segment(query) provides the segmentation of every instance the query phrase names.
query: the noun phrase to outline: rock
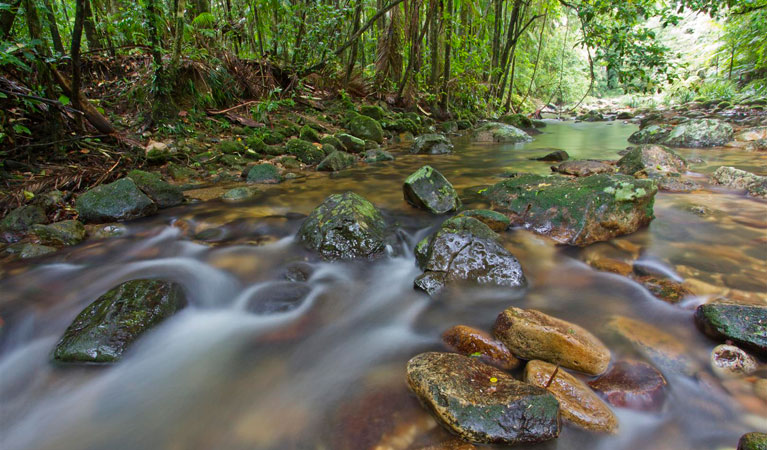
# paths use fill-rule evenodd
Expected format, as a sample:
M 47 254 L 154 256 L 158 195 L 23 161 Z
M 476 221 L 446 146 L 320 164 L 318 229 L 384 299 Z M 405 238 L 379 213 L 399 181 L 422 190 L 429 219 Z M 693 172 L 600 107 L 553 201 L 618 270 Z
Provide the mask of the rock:
M 688 350 L 682 342 L 674 336 L 667 333 L 647 323 L 621 316 L 613 316 L 606 325 L 606 329 L 633 346 L 636 350 L 663 370 L 688 374 L 694 373 L 696 366 L 687 356 Z
M 312 143 L 301 139 L 290 139 L 287 143 L 285 148 L 287 153 L 296 157 L 301 162 L 308 165 L 313 165 L 319 163 L 325 156 L 320 147 L 316 146 Z
M 731 126 L 725 122 L 714 119 L 690 119 L 674 127 L 661 143 L 668 146 L 677 147 L 687 147 L 696 148 L 717 146 L 721 146 L 732 140 L 733 136 L 733 130 Z
M 639 145 L 641 146 L 632 147 L 629 152 L 620 159 L 617 164 L 619 172 L 629 175 L 635 175 L 641 172 L 651 177 L 664 177 L 670 174 L 679 174 L 686 171 L 686 162 L 674 152 L 667 147 L 659 145 Z
M 582 160 L 565 161 L 556 166 L 551 167 L 552 171 L 568 175 L 572 175 L 578 177 L 583 177 L 603 173 L 612 173 L 616 170 L 612 165 L 597 161 Z
M 271 164 L 266 163 L 255 165 L 249 168 L 247 175 L 247 182 L 251 183 L 268 184 L 273 184 L 280 183 L 283 179 L 278 168 Z
M 426 134 L 416 137 L 411 147 L 410 152 L 414 154 L 445 154 L 452 153 L 453 147 L 454 147 L 451 141 L 445 136 L 441 134 L 432 133 L 430 134 Z
M 741 349 L 733 345 L 723 344 L 715 347 L 710 356 L 710 364 L 713 372 L 722 378 L 742 377 L 754 373 L 758 367 L 757 361 L 750 355 Z
M 582 327 L 548 315 L 536 310 L 526 310 L 514 307 L 509 307 L 498 315 L 494 328 L 494 336 L 505 344 L 513 354 L 523 359 L 539 359 L 593 375 L 602 374 L 607 368 L 611 358 L 609 349 L 596 337 Z
M 716 183 L 738 189 L 746 190 L 750 196 L 761 198 L 767 198 L 767 176 L 759 176 L 746 171 L 727 166 L 721 166 L 713 173 L 713 179 Z
M 427 165 L 422 167 L 408 177 L 405 181 L 403 186 L 404 198 L 410 204 L 418 208 L 427 210 L 433 214 L 443 214 L 447 212 L 456 210 L 461 204 L 458 194 L 448 180 L 439 172 Z
M 635 117 L 634 116 L 631 112 L 627 111 L 622 111 L 617 114 L 616 119 L 619 120 L 627 120 L 632 119 Z
M 505 124 L 513 126 L 520 129 L 533 128 L 533 124 L 531 120 L 526 116 L 522 114 L 508 114 L 500 117 L 498 121 Z
M 652 366 L 644 362 L 627 360 L 623 360 L 615 363 L 610 370 L 596 379 L 589 382 L 590 387 L 603 396 L 610 405 L 642 411 L 659 411 L 662 407 L 665 400 L 667 383 L 662 374 Z
M 80 220 L 87 222 L 99 223 L 121 221 L 142 217 L 153 214 L 157 211 L 157 205 L 137 187 L 133 180 L 124 178 L 111 183 L 98 186 L 89 190 L 78 197 L 75 204 Z
M 631 274 L 633 269 L 631 264 L 625 262 L 617 259 L 602 257 L 598 256 L 590 256 L 586 262 L 593 268 L 597 270 L 614 273 L 625 276 Z
M 767 139 L 767 126 L 762 126 L 748 129 L 741 131 L 734 135 L 734 139 L 737 141 L 751 142 L 756 141 Z
M 559 406 L 554 396 L 545 390 L 516 380 L 504 372 L 463 355 L 431 352 L 415 356 L 407 363 L 407 379 L 410 387 L 425 407 L 431 411 L 440 424 L 463 439 L 478 443 L 489 443 L 507 445 L 538 442 L 559 437 Z
M 156 203 L 159 208 L 166 208 L 179 205 L 184 202 L 184 196 L 181 189 L 162 180 L 159 175 L 139 170 L 133 170 L 128 173 L 128 178 L 132 179 L 138 188 L 146 194 L 150 199 Z
M 228 202 L 238 202 L 248 200 L 256 196 L 260 192 L 256 189 L 251 187 L 237 187 L 229 190 L 223 194 L 222 199 Z
M 360 114 L 370 117 L 378 121 L 384 119 L 385 115 L 385 111 L 380 106 L 374 105 L 362 105 L 360 108 Z
M 584 114 L 577 117 L 576 120 L 591 122 L 602 121 L 606 120 L 601 112 L 597 110 L 590 110 Z
M 180 286 L 174 283 L 158 280 L 141 279 L 126 282 L 109 291 L 92 303 L 81 312 L 68 328 L 54 350 L 53 359 L 63 362 L 98 363 L 114 362 L 119 359 L 132 343 L 145 332 L 185 306 L 185 296 Z
M 753 389 L 755 396 L 767 402 L 767 378 L 759 378 L 754 382 Z
M 511 287 L 524 287 L 527 283 L 518 260 L 498 242 L 499 236 L 484 224 L 476 219 L 469 217 L 459 217 L 446 220 L 437 232 L 421 241 L 415 248 L 417 265 L 425 272 L 414 281 L 415 286 L 431 295 L 435 294 L 446 284 L 459 280 L 481 284 L 488 284 Z
M 385 222 L 380 212 L 374 205 L 364 198 L 352 192 L 346 192 L 342 194 L 334 194 L 327 197 L 323 203 L 314 209 L 304 222 L 298 232 L 298 240 L 310 249 L 318 252 L 323 258 L 328 260 L 357 258 L 364 257 L 370 258 L 378 255 L 384 250 Z
M 266 144 L 261 137 L 256 135 L 252 135 L 245 139 L 245 144 L 247 148 L 253 152 L 253 154 L 262 154 L 266 152 L 267 148 Z M 249 156 L 251 154 L 248 152 Z
M 477 142 L 488 143 L 522 143 L 532 141 L 532 138 L 525 132 L 513 126 L 495 122 L 489 122 L 479 127 L 473 131 L 472 136 L 473 140 Z
M 538 161 L 554 162 L 558 162 L 565 161 L 569 159 L 569 155 L 566 151 L 562 150 L 556 150 L 538 158 L 534 159 Z
M 642 276 L 636 277 L 636 281 L 643 285 L 646 288 L 656 297 L 668 303 L 674 304 L 677 303 L 685 298 L 694 295 L 681 283 L 669 279 L 654 277 L 656 276 Z
M 70 246 L 80 243 L 86 237 L 86 230 L 82 223 L 76 220 L 67 220 L 47 225 L 33 225 L 32 230 L 38 237 L 42 243 L 47 245 Z
M 245 151 L 245 146 L 238 137 L 238 140 L 227 140 L 221 141 L 218 145 L 218 151 L 221 153 L 230 155 L 244 153 Z
M 457 325 L 445 331 L 442 336 L 443 342 L 454 351 L 468 356 L 477 357 L 483 362 L 504 370 L 511 370 L 519 366 L 521 362 L 506 348 L 504 344 L 494 338 L 488 333 L 477 329 L 462 325 Z
M 0 222 L 0 230 L 16 232 L 27 232 L 33 225 L 40 224 L 44 224 L 48 223 L 48 219 L 42 207 L 35 205 L 25 205 L 14 209 L 7 214 Z
M 274 130 L 270 131 L 267 131 L 262 137 L 263 142 L 268 145 L 277 145 L 281 144 L 286 141 L 287 136 L 279 130 Z
M 651 125 L 641 129 L 629 136 L 628 141 L 634 144 L 657 144 L 663 142 L 669 134 L 670 132 L 669 128 L 656 125 Z
M 27 259 L 34 258 L 55 252 L 57 250 L 54 248 L 49 246 L 31 243 L 22 244 L 18 251 L 18 254 L 21 259 Z
M 524 381 L 538 387 L 546 389 L 554 395 L 559 403 L 562 417 L 575 425 L 590 431 L 613 433 L 617 431 L 618 421 L 611 409 L 583 382 L 565 371 L 552 364 L 542 361 L 534 360 L 527 363 L 524 373 Z
M 677 193 L 687 193 L 701 189 L 700 185 L 690 180 L 684 180 L 678 177 L 672 176 L 668 176 L 661 178 L 654 178 L 658 187 L 658 191 Z
M 391 161 L 395 159 L 393 155 L 389 152 L 381 149 L 377 149 L 373 150 L 368 150 L 365 152 L 364 161 L 368 163 Z
M 658 189 L 651 180 L 638 180 L 628 176 L 602 174 L 573 179 L 525 174 L 502 181 L 489 188 L 484 194 L 491 202 L 494 210 L 505 213 L 511 220 L 512 225 L 521 225 L 538 233 L 549 236 L 558 242 L 571 245 L 583 246 L 631 233 L 648 224 L 654 218 L 653 211 L 654 197 Z
M 699 328 L 709 337 L 720 340 L 730 340 L 742 347 L 751 350 L 761 357 L 767 357 L 767 307 L 754 305 L 742 305 L 718 303 L 710 303 L 698 306 L 695 313 L 695 321 Z
M 332 146 L 335 150 L 339 150 L 343 151 L 346 148 L 343 142 L 333 136 L 326 136 L 321 138 L 320 142 L 323 146 L 327 145 Z M 364 146 L 364 141 L 363 144 Z
M 478 210 L 471 210 L 463 211 L 455 217 L 472 217 L 487 225 L 493 232 L 501 232 L 507 230 L 510 225 L 510 220 L 503 214 L 491 210 L 482 209 Z
M 356 162 L 356 158 L 351 154 L 341 151 L 334 151 L 320 162 L 317 167 L 317 171 L 330 171 L 335 172 L 353 166 Z
M 415 121 L 409 118 L 400 118 L 393 121 L 386 121 L 383 125 L 385 129 L 400 133 L 410 133 L 414 135 L 419 134 L 421 130 L 420 121 Z
M 149 163 L 162 163 L 168 161 L 173 155 L 169 148 L 167 144 L 151 140 L 145 147 L 145 157 Z
M 258 314 L 270 314 L 281 313 L 291 311 L 299 307 L 310 293 L 312 288 L 306 283 L 285 281 L 283 282 L 273 282 L 257 290 L 248 300 L 246 305 L 246 309 L 251 312 Z
M 340 133 L 335 135 L 335 138 L 339 140 L 343 145 L 347 152 L 352 153 L 362 153 L 365 149 L 365 141 L 349 134 Z
M 320 142 L 320 137 L 316 130 L 308 125 L 304 125 L 300 130 L 299 134 L 299 138 L 306 141 L 311 142 Z
M 743 435 L 739 440 L 737 450 L 767 450 L 767 434 L 763 433 L 756 432 L 752 432 Z
M 371 140 L 376 142 L 379 144 L 383 143 L 383 130 L 380 124 L 377 120 L 367 116 L 358 114 L 350 120 L 348 124 L 348 129 L 351 135 L 363 140 Z

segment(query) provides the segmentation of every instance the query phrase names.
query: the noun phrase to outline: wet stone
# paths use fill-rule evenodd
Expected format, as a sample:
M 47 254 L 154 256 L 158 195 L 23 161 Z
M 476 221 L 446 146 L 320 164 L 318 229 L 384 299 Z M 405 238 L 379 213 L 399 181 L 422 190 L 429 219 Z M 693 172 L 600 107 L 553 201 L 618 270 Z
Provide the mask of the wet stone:
M 592 375 L 602 374 L 608 367 L 611 357 L 609 349 L 597 338 L 582 327 L 531 309 L 527 310 L 510 306 L 498 315 L 494 328 L 494 335 L 516 356 L 529 360 L 538 359 Z
M 463 211 L 455 217 L 473 217 L 486 225 L 495 232 L 502 232 L 509 228 L 510 224 L 510 220 L 503 214 L 490 210 L 480 209 L 482 210 L 471 210 Z
M 31 230 L 37 235 L 41 242 L 46 245 L 63 246 L 70 246 L 78 244 L 85 238 L 86 234 L 85 228 L 81 222 L 74 220 L 67 220 L 47 225 L 34 225 Z
M 672 304 L 677 303 L 686 297 L 694 295 L 681 283 L 668 279 L 651 276 L 641 276 L 636 278 L 636 280 L 651 292 L 656 297 L 664 301 Z
M 539 161 L 554 162 L 560 162 L 565 161 L 569 159 L 569 155 L 566 151 L 562 150 L 556 150 L 541 157 L 534 159 Z
M 622 316 L 614 316 L 606 325 L 607 329 L 634 347 L 634 349 L 651 361 L 662 370 L 666 371 L 689 374 L 694 373 L 697 367 L 688 356 L 688 350 L 682 342 L 674 336 L 661 330 L 656 327 L 641 321 Z
M 431 133 L 433 134 L 426 134 L 416 137 L 411 147 L 410 152 L 414 154 L 445 154 L 452 153 L 453 147 L 454 147 L 451 141 L 446 137 L 444 135 Z
M 743 435 L 739 440 L 737 450 L 767 450 L 767 434 L 763 433 L 756 432 L 752 432 Z
M 256 165 L 249 168 L 247 174 L 247 181 L 250 183 L 275 184 L 282 181 L 282 177 L 277 167 L 271 164 L 265 164 Z
M 532 141 L 532 138 L 525 132 L 511 125 L 495 122 L 490 122 L 480 126 L 473 131 L 472 135 L 473 141 L 484 143 L 522 143 Z
M 716 183 L 727 186 L 732 188 L 746 190 L 750 196 L 761 198 L 767 198 L 767 176 L 761 176 L 739 169 L 726 166 L 718 168 L 714 173 L 712 178 Z
M 447 212 L 456 210 L 461 204 L 460 200 L 457 193 L 450 182 L 439 172 L 427 165 L 422 167 L 408 177 L 405 181 L 403 187 L 404 197 L 407 202 L 418 208 L 424 209 L 434 214 L 443 214 Z
M 445 331 L 442 336 L 443 342 L 451 349 L 467 356 L 477 357 L 483 362 L 504 370 L 512 370 L 520 365 L 520 361 L 508 350 L 504 344 L 492 337 L 489 333 L 470 327 L 462 325 L 457 325 Z
M 356 162 L 356 158 L 351 154 L 341 151 L 334 151 L 322 160 L 317 167 L 317 171 L 328 171 L 335 172 L 353 166 Z
M 176 206 L 184 202 L 184 195 L 180 188 L 172 185 L 164 181 L 158 174 L 137 170 L 133 170 L 128 173 L 128 177 L 133 180 L 138 187 L 140 189 L 156 203 L 159 208 L 166 208 Z
M 311 264 L 303 262 L 296 262 L 290 264 L 286 267 L 284 276 L 288 281 L 299 282 L 303 282 L 308 281 L 311 276 L 314 272 L 314 268 Z
M 526 365 L 524 373 L 524 381 L 538 387 L 545 388 L 555 396 L 559 402 L 562 418 L 580 427 L 591 431 L 612 433 L 617 431 L 618 422 L 616 417 L 609 407 L 593 392 L 589 386 L 564 370 L 552 364 L 543 361 L 533 360 Z
M 710 303 L 699 306 L 695 313 L 695 321 L 699 328 L 708 336 L 715 339 L 723 340 L 727 339 L 732 341 L 745 349 L 750 350 L 763 357 L 767 357 L 767 307 L 718 303 Z
M 440 424 L 463 439 L 477 443 L 490 443 L 507 445 L 538 442 L 556 438 L 559 433 L 559 406 L 554 396 L 543 389 L 516 380 L 505 372 L 482 363 L 476 359 L 456 354 L 431 352 L 415 356 L 407 363 L 407 379 L 410 387 L 425 407 L 430 410 Z
M 38 257 L 52 253 L 56 251 L 56 249 L 49 246 L 31 243 L 26 243 L 20 245 L 17 250 L 18 255 L 22 259 L 29 259 Z M 14 246 L 10 246 L 6 251 L 10 250 Z
M 716 119 L 690 119 L 674 127 L 661 142 L 664 145 L 675 147 L 680 147 L 699 148 L 706 147 L 721 146 L 732 140 L 733 136 L 733 128 L 728 124 Z
M 710 358 L 711 367 L 713 372 L 722 378 L 742 377 L 754 373 L 758 367 L 757 361 L 750 355 L 741 349 L 733 345 L 723 344 L 715 347 L 712 351 Z
M 229 202 L 236 202 L 248 200 L 254 197 L 258 194 L 258 190 L 250 187 L 237 187 L 229 190 L 222 195 L 222 200 Z
M 640 361 L 622 360 L 615 363 L 609 371 L 588 383 L 594 390 L 603 396 L 608 403 L 614 406 L 644 411 L 657 411 L 661 409 L 666 397 L 667 382 L 661 373 L 654 366 Z
M 133 180 L 124 178 L 111 183 L 98 186 L 89 190 L 78 197 L 75 204 L 81 221 L 85 222 L 98 223 L 122 221 L 142 217 L 153 214 L 157 211 L 157 205 L 137 187 Z
M 603 162 L 586 160 L 574 160 L 564 162 L 556 166 L 552 166 L 551 170 L 562 174 L 575 176 L 578 177 L 584 177 L 602 173 L 611 173 L 615 171 L 614 166 Z
M 614 273 L 625 276 L 629 275 L 632 271 L 632 265 L 623 261 L 606 257 L 592 257 L 588 259 L 587 263 L 596 270 Z
M 247 302 L 246 309 L 251 312 L 258 314 L 271 314 L 288 312 L 297 308 L 302 304 L 311 291 L 311 287 L 307 283 L 286 281 L 284 282 L 273 282 L 257 290 Z
M 0 231 L 25 232 L 34 225 L 39 224 L 44 224 L 48 223 L 48 219 L 42 207 L 35 205 L 23 205 L 9 212 L 0 222 Z
M 686 162 L 671 149 L 661 145 L 640 145 L 633 148 L 616 163 L 620 172 L 629 175 L 634 175 L 641 172 L 648 176 L 655 177 L 662 177 L 669 173 L 676 174 L 683 173 L 686 169 Z

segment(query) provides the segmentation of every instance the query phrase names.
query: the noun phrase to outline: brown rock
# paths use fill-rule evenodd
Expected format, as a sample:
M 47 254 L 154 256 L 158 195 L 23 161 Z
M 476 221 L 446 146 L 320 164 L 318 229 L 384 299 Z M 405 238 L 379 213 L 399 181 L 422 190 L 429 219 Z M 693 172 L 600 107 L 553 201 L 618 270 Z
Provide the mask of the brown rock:
M 444 332 L 442 336 L 442 340 L 448 347 L 457 352 L 469 356 L 478 356 L 480 360 L 486 363 L 505 370 L 512 370 L 520 365 L 520 360 L 515 357 L 506 347 L 503 343 L 493 338 L 490 334 L 480 330 L 466 326 L 461 325 L 457 325 Z
M 539 360 L 529 361 L 525 368 L 524 380 L 529 383 L 546 389 L 553 394 L 559 402 L 563 418 L 584 429 L 600 432 L 615 432 L 618 427 L 618 421 L 611 409 L 583 382 L 562 369 L 557 370 L 556 366 Z
M 722 378 L 740 377 L 752 374 L 757 370 L 758 364 L 754 358 L 743 350 L 733 345 L 723 344 L 715 347 L 710 356 L 711 367 L 713 372 Z
M 675 337 L 647 323 L 622 316 L 615 316 L 607 323 L 607 329 L 629 343 L 638 351 L 658 366 L 663 370 L 679 371 L 684 373 L 691 374 L 695 372 L 696 365 L 686 356 L 687 350 L 684 344 Z
M 593 375 L 599 375 L 607 369 L 610 361 L 610 351 L 602 342 L 588 331 L 577 325 L 558 319 L 535 310 L 525 310 L 511 306 L 497 316 L 494 331 L 495 337 L 504 343 L 511 352 L 523 359 L 539 359 Z
M 588 259 L 588 264 L 596 270 L 610 272 L 625 276 L 629 275 L 633 269 L 631 264 L 615 259 L 604 257 L 596 257 Z
M 598 378 L 588 383 L 595 391 L 599 393 L 613 406 L 645 411 L 656 411 L 661 409 L 666 395 L 665 391 L 667 383 L 662 374 L 652 366 L 644 362 L 623 360 L 615 363 L 609 371 Z
M 669 279 L 659 278 L 652 276 L 642 276 L 635 279 L 645 287 L 656 297 L 662 300 L 673 304 L 677 303 L 686 297 L 694 294 L 681 283 Z
M 456 438 L 448 441 L 441 442 L 441 443 L 424 447 L 419 448 L 418 450 L 475 450 L 478 448 L 470 443 L 461 440 Z
M 583 160 L 573 160 L 564 162 L 556 166 L 551 167 L 552 171 L 568 175 L 572 175 L 577 177 L 581 177 L 593 175 L 601 173 L 612 173 L 616 170 L 612 165 L 597 161 Z

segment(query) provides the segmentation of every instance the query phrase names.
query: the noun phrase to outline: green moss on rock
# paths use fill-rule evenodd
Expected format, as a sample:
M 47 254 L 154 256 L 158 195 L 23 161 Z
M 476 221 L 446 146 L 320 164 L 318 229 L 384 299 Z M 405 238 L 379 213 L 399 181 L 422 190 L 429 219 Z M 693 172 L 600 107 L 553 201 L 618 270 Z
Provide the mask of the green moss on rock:
M 363 140 L 372 140 L 380 144 L 383 143 L 383 129 L 378 121 L 370 117 L 359 114 L 349 120 L 347 127 L 351 135 Z
M 5 231 L 23 232 L 26 231 L 36 224 L 43 224 L 48 223 L 48 219 L 43 208 L 37 205 L 23 205 L 9 212 L 0 222 L 0 230 Z
M 299 138 L 309 142 L 320 142 L 320 138 L 318 132 L 314 129 L 308 125 L 305 125 L 300 129 Z
M 138 187 L 157 204 L 158 208 L 165 208 L 179 205 L 184 202 L 184 195 L 180 188 L 172 185 L 164 181 L 158 174 L 137 170 L 133 170 L 128 173 L 128 177 L 133 180 Z M 235 155 L 226 155 L 230 157 Z
M 31 228 L 43 244 L 50 245 L 69 246 L 79 244 L 86 236 L 86 231 L 84 225 L 80 222 L 76 220 L 67 220 L 47 225 L 35 225 Z
M 356 162 L 356 158 L 352 155 L 348 153 L 340 151 L 334 151 L 325 158 L 318 164 L 317 169 L 319 171 L 338 171 L 353 166 Z
M 308 165 L 318 164 L 325 156 L 321 148 L 316 146 L 310 142 L 300 139 L 290 139 L 285 148 L 287 153 L 296 157 L 301 162 Z
M 156 212 L 157 206 L 149 197 L 142 192 L 130 178 L 123 178 L 112 183 L 98 186 L 91 189 L 78 197 L 75 204 L 80 220 L 91 223 L 116 222 L 147 216 Z
M 434 214 L 443 214 L 447 212 L 456 210 L 461 204 L 460 200 L 456 191 L 446 178 L 440 172 L 427 165 L 422 167 L 408 177 L 405 181 L 403 187 L 403 191 L 405 200 L 412 205 L 418 208 L 424 209 Z
M 278 183 L 282 181 L 282 177 L 278 168 L 271 164 L 265 163 L 252 166 L 248 171 L 247 180 L 249 183 L 272 184 Z
M 341 150 L 341 148 L 345 149 L 348 153 L 362 153 L 365 149 L 365 141 L 349 134 L 343 133 L 339 133 L 335 135 L 336 139 L 342 143 L 342 147 L 337 149 Z

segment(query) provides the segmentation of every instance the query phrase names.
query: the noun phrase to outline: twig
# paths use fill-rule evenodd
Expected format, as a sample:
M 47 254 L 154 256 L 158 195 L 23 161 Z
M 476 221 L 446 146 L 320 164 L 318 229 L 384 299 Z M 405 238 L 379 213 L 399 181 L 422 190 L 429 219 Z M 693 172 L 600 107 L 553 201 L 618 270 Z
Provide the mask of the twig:
M 560 366 L 561 365 L 557 365 L 551 376 L 545 386 L 545 387 L 547 390 L 555 378 L 559 370 Z
M 257 103 L 260 101 L 253 100 L 252 101 L 248 101 L 244 103 L 237 105 L 233 107 L 222 110 L 216 111 L 211 110 L 207 111 L 208 114 L 217 115 L 223 114 L 251 104 Z
M 10 151 L 14 151 L 22 148 L 39 147 L 43 147 L 58 144 L 77 141 L 87 139 L 92 139 L 110 137 L 107 135 L 90 135 L 86 136 L 78 136 L 71 138 L 55 141 L 48 142 L 19 145 L 11 149 Z

